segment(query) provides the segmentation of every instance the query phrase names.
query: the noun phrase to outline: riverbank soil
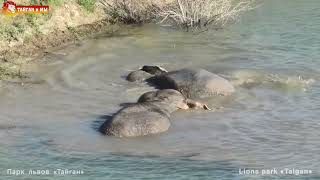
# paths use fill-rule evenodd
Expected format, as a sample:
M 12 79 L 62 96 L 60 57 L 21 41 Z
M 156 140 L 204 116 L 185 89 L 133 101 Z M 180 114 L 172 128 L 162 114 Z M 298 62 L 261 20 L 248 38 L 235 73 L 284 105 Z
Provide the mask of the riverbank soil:
M 0 14 L 0 20 L 1 24 L 0 31 L 0 79 L 9 78 L 13 76 L 16 76 L 21 73 L 17 65 L 28 63 L 34 59 L 45 54 L 49 49 L 62 46 L 68 44 L 93 36 L 99 32 L 106 31 L 111 33 L 117 29 L 115 25 L 111 25 L 108 17 L 103 8 L 96 2 L 93 10 L 89 10 L 81 5 L 75 0 L 70 0 L 66 1 L 62 0 L 51 1 L 50 8 L 50 13 L 46 15 L 19 15 L 14 17 L 6 16 Z M 16 4 L 28 4 L 29 1 L 23 0 L 16 0 Z

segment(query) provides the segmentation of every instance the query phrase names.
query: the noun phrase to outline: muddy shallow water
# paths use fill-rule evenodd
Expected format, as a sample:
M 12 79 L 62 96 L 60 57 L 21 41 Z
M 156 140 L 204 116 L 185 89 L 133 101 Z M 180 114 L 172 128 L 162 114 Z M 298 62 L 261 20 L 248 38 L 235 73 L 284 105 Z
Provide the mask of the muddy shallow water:
M 35 83 L 20 83 L 0 82 L 0 165 L 1 175 L 9 179 L 17 178 L 6 174 L 6 169 L 12 168 L 23 169 L 46 169 L 53 170 L 59 168 L 84 170 L 84 175 L 64 177 L 70 179 L 140 179 L 144 177 L 152 179 L 270 179 L 272 176 L 249 176 L 239 175 L 239 168 L 270 169 L 293 168 L 313 170 L 310 176 L 290 176 L 280 175 L 273 178 L 303 179 L 307 177 L 319 180 L 320 172 L 319 142 L 320 92 L 319 76 L 320 60 L 320 38 L 317 34 L 320 29 L 319 0 L 296 1 L 286 0 L 281 1 L 271 0 L 263 3 L 261 7 L 245 16 L 240 22 L 223 30 L 206 32 L 196 35 L 151 25 L 127 28 L 111 37 L 101 34 L 96 38 L 54 51 L 54 55 L 44 58 L 45 64 L 40 67 L 33 77 Z M 172 70 L 184 67 L 200 67 L 221 75 L 232 81 L 236 88 L 236 93 L 228 97 L 215 97 L 202 100 L 212 107 L 224 107 L 214 112 L 196 111 L 173 113 L 170 131 L 159 135 L 132 139 L 121 139 L 103 136 L 95 130 L 104 120 L 104 116 L 111 115 L 119 109 L 122 103 L 135 102 L 142 93 L 154 89 L 144 84 L 128 83 L 123 76 L 145 64 L 156 64 Z M 46 176 L 23 176 L 20 178 L 41 179 L 57 179 L 53 174 Z

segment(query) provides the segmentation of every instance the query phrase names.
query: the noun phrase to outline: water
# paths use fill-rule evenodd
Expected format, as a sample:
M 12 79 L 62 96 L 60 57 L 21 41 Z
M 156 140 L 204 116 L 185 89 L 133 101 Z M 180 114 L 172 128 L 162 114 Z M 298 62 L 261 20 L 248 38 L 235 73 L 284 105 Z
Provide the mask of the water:
M 44 58 L 44 62 L 33 75 L 34 83 L 16 83 L 2 82 L 0 93 L 0 168 L 3 179 L 186 179 L 320 179 L 319 139 L 320 135 L 320 86 L 319 82 L 320 54 L 320 37 L 318 33 L 320 29 L 320 1 L 316 0 L 270 0 L 264 2 L 260 7 L 244 16 L 240 22 L 223 30 L 207 32 L 197 35 L 151 25 L 127 28 L 111 38 L 101 34 L 95 39 L 62 48 L 54 51 L 55 55 Z M 131 139 L 121 139 L 102 136 L 95 129 L 104 121 L 102 116 L 110 115 L 119 109 L 121 103 L 134 102 L 142 93 L 153 89 L 144 84 L 127 83 L 123 77 L 131 70 L 145 64 L 159 64 L 170 70 L 186 67 L 200 67 L 219 74 L 227 78 L 236 86 L 237 92 L 229 97 L 216 97 L 202 100 L 211 106 L 224 108 L 214 112 L 193 111 L 189 112 L 180 111 L 173 114 L 171 127 L 168 132 L 154 136 Z M 312 175 L 297 176 L 291 175 L 264 176 L 256 175 L 239 175 L 239 168 L 258 169 L 282 168 L 312 169 Z M 10 169 L 48 169 L 52 173 L 47 176 L 35 176 L 25 175 L 18 177 L 7 175 L 5 170 Z M 53 171 L 59 168 L 83 170 L 84 175 L 62 176 L 53 175 Z

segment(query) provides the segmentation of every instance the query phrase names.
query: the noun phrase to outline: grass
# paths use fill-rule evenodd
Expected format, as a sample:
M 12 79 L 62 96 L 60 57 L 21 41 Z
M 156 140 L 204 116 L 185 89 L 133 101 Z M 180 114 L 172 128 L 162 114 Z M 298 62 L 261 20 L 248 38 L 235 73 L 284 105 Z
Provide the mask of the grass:
M 54 11 L 66 3 L 72 4 L 78 6 L 80 5 L 82 8 L 90 12 L 93 12 L 95 8 L 95 4 L 96 0 L 74 0 L 70 1 L 62 0 L 48 0 L 43 2 L 47 3 L 51 8 L 49 14 L 38 15 L 27 14 L 29 15 L 19 15 L 12 17 L 5 16 L 2 14 L 0 14 L 0 20 L 1 24 L 0 29 L 0 48 L 1 48 L 9 44 L 14 45 L 12 44 L 24 42 L 29 40 L 33 37 L 37 35 L 42 34 L 42 30 L 41 27 L 49 21 L 50 21 L 53 16 Z M 25 1 L 21 1 L 20 3 L 26 5 L 34 4 L 36 0 L 29 0 Z
M 33 14 L 28 14 L 30 15 L 26 15 L 26 17 L 27 21 L 35 32 L 36 34 L 40 34 L 41 33 L 40 28 L 40 24 L 41 24 L 39 20 L 41 17 L 42 19 L 42 14 L 41 16 Z
M 3 79 L 5 79 L 17 77 L 21 77 L 24 75 L 22 75 L 20 70 L 16 70 L 18 69 L 12 67 L 11 65 L 3 63 L 0 63 L 0 80 Z
M 13 17 L 7 17 L 3 15 L 0 14 L 0 20 L 1 24 L 0 29 L 0 41 L 8 42 L 17 41 L 25 39 L 29 39 L 29 36 L 31 36 L 34 34 L 41 34 L 40 27 L 41 25 L 47 21 L 49 21 L 52 15 L 52 14 L 51 10 L 49 14 L 37 15 L 30 14 L 26 15 L 20 15 Z M 95 0 L 77 0 L 74 2 L 76 2 L 89 12 L 93 12 L 95 4 Z M 49 5 L 57 8 L 61 6 L 65 3 L 65 0 L 48 0 Z M 33 0 L 30 0 L 29 4 L 33 4 Z
M 63 16 L 64 11 L 69 17 L 75 17 L 76 25 L 81 24 L 82 17 L 95 10 L 95 4 L 96 0 L 50 0 L 42 2 L 50 6 L 50 10 L 49 14 L 37 15 L 28 14 L 13 16 L 6 16 L 0 13 L 0 79 L 4 79 L 16 77 L 22 77 L 18 63 L 22 64 L 28 60 L 25 56 L 29 53 L 28 48 L 36 44 L 37 35 L 40 35 L 39 40 L 41 36 L 48 33 L 49 34 L 57 28 L 57 30 L 67 28 L 68 31 L 72 32 L 76 32 L 77 28 L 73 26 L 72 18 L 69 18 L 65 21 L 60 19 L 65 17 Z M 28 5 L 35 4 L 35 0 L 22 0 L 16 2 L 22 5 Z M 85 20 L 86 22 L 91 21 L 92 17 L 88 16 Z M 14 47 L 22 45 L 21 51 L 20 51 Z M 72 15 L 77 13 L 82 16 L 74 16 Z M 95 17 L 95 11 L 92 16 Z M 89 13 L 85 12 L 89 10 Z
M 93 12 L 95 8 L 95 4 L 96 0 L 77 0 L 77 3 L 80 5 L 85 9 L 90 12 Z
M 27 36 L 31 34 L 37 34 L 41 33 L 40 30 L 40 25 L 47 20 L 47 15 L 35 15 L 30 14 L 26 15 L 19 15 L 15 17 L 2 17 L 3 24 L 0 28 L 0 41 L 8 41 L 6 42 L 18 41 L 25 38 Z
M 1 27 L 0 28 L 0 39 L 2 40 L 9 41 L 9 42 L 18 40 L 21 34 L 22 34 L 25 32 L 25 28 L 26 22 L 24 19 L 15 18 L 16 20 L 14 21 L 10 19 L 6 18 L 8 17 L 3 17 L 2 21 L 5 21 Z M 11 18 L 10 16 L 9 18 Z
M 52 6 L 59 7 L 63 5 L 65 1 L 63 0 L 48 0 L 48 4 Z

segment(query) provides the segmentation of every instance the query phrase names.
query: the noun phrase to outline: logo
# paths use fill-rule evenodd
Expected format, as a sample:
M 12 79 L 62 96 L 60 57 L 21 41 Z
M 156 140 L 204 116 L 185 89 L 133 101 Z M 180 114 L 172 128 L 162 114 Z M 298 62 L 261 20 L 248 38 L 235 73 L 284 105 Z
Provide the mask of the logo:
M 33 5 L 25 6 L 17 5 L 14 1 L 8 0 L 6 0 L 3 2 L 2 11 L 1 11 L 4 15 L 13 16 L 20 14 L 48 14 L 49 12 L 49 6 L 45 5 Z

